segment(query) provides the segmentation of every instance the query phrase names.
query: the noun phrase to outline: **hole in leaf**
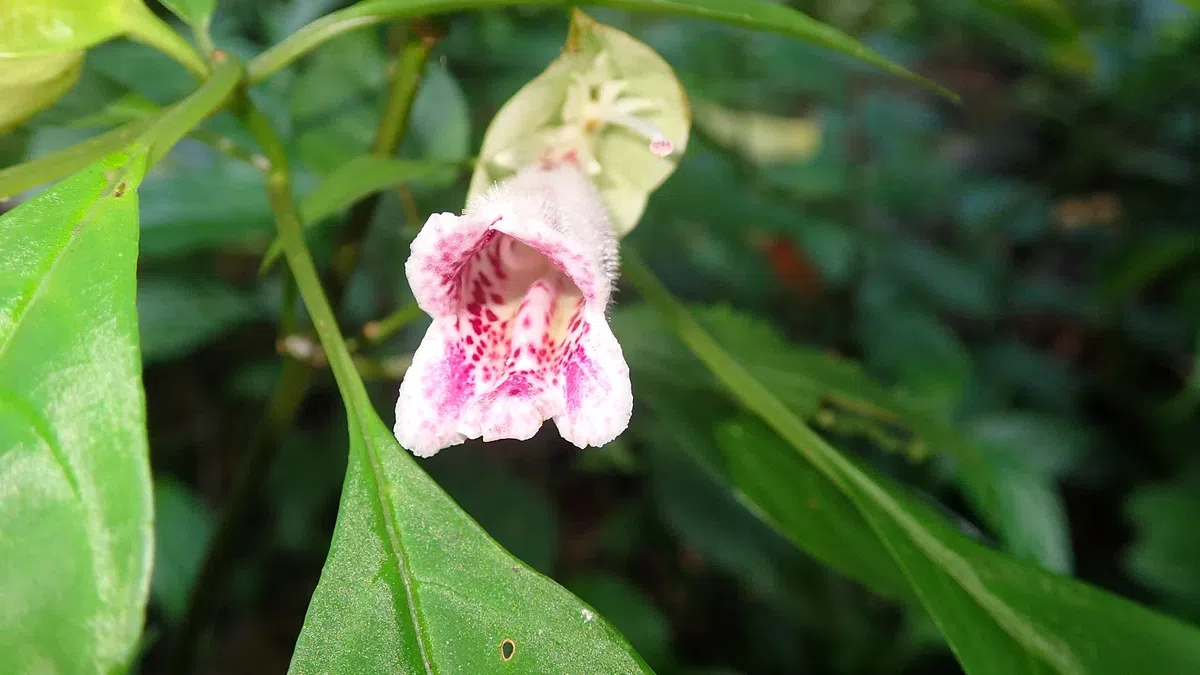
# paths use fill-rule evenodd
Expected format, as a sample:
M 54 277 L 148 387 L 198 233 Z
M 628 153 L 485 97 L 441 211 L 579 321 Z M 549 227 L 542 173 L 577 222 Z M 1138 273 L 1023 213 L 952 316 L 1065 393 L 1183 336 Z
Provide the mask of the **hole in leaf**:
M 516 648 L 516 643 L 511 639 L 506 638 L 501 644 L 500 649 L 502 659 L 507 662 L 511 660 L 515 654 Z

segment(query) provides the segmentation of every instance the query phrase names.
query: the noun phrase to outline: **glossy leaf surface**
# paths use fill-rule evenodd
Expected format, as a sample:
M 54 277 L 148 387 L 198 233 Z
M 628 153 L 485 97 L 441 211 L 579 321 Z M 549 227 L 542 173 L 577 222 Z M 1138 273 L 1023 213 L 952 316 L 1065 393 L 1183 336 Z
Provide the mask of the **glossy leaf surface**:
M 142 628 L 152 554 L 152 509 L 135 301 L 138 225 L 136 192 L 145 156 L 117 153 L 83 170 L 0 218 L 0 375 L 0 561 L 0 598 L 0 672 L 110 673 L 127 666 Z

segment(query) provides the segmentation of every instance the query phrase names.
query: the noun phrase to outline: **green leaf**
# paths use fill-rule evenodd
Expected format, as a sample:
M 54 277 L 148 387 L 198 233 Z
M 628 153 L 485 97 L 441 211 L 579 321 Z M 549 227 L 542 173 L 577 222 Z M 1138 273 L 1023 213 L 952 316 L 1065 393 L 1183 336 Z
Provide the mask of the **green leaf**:
M 895 75 L 930 88 L 952 100 L 958 101 L 957 95 L 891 61 L 840 31 L 787 6 L 763 0 L 597 0 L 585 4 L 640 11 L 689 16 L 724 22 L 752 29 L 784 34 L 813 43 L 871 64 Z M 365 0 L 348 8 L 332 13 L 308 25 L 254 59 L 246 68 L 251 82 L 263 79 L 323 42 L 337 35 L 363 26 L 411 16 L 421 16 L 462 10 L 514 5 L 568 5 L 560 0 Z
M 78 78 L 82 67 L 83 52 L 62 52 L 42 56 L 0 57 L 0 134 L 5 132 L 39 111 L 52 105 L 72 87 Z
M 793 453 L 779 453 L 777 440 L 768 434 L 752 432 L 758 423 L 751 420 L 724 424 L 718 429 L 717 440 L 726 461 L 730 485 L 748 507 L 786 536 L 796 546 L 841 573 L 886 596 L 904 600 L 913 599 L 905 577 L 851 501 L 828 479 Z
M 1194 514 L 1200 513 L 1200 469 L 1194 467 L 1184 472 L 1171 482 L 1151 484 L 1138 488 L 1126 503 L 1126 513 L 1135 526 L 1137 535 L 1125 558 L 1126 568 L 1144 585 L 1186 602 L 1189 616 L 1200 619 L 1200 551 L 1196 546 Z
M 667 617 L 639 590 L 620 577 L 603 575 L 591 575 L 573 578 L 566 585 L 571 591 L 602 612 L 629 640 L 632 645 L 654 666 L 662 668 L 670 656 L 671 629 Z
M 163 5 L 188 25 L 193 27 L 206 25 L 209 21 L 214 10 L 216 0 L 159 0 Z
M 918 458 L 931 448 L 953 460 L 966 496 L 1011 552 L 1036 560 L 1053 570 L 1066 571 L 1071 565 L 1070 538 L 1053 474 L 1078 453 L 1079 439 L 1060 428 L 1051 428 L 1043 420 L 1019 415 L 979 420 L 974 435 L 965 434 L 902 390 L 892 390 L 874 381 L 854 362 L 799 345 L 787 344 L 769 325 L 724 307 L 694 309 L 699 319 L 743 366 L 798 415 L 834 426 L 840 431 L 864 436 L 886 450 L 900 450 Z M 719 391 L 717 384 L 675 341 L 661 339 L 666 327 L 643 306 L 617 309 L 611 321 L 637 383 L 652 383 L 679 391 Z
M 82 142 L 55 152 L 49 153 L 27 162 L 0 170 L 0 199 L 13 196 L 84 168 L 98 159 L 127 146 L 140 136 L 155 121 L 152 116 L 97 135 Z
M 438 177 L 457 170 L 453 163 L 405 160 L 385 157 L 373 154 L 363 154 L 352 159 L 337 169 L 301 200 L 299 207 L 302 220 L 306 227 L 311 227 L 322 220 L 347 208 L 368 195 L 415 180 Z M 282 252 L 281 242 L 277 239 L 270 244 L 259 269 L 264 272 L 271 267 Z
M 531 567 L 547 575 L 553 573 L 558 551 L 558 522 L 553 503 L 543 487 L 517 476 L 501 462 L 465 449 L 455 453 L 442 453 L 428 462 L 430 471 L 440 486 L 500 544 Z
M 426 475 L 374 413 L 364 392 L 343 392 L 351 423 L 350 458 L 330 554 L 307 614 L 289 672 L 298 673 L 421 673 L 442 671 L 495 672 L 506 665 L 500 649 L 507 639 L 516 644 L 509 665 L 521 672 L 580 672 L 631 673 L 649 672 L 621 635 L 592 609 L 503 550 Z
M 143 624 L 152 552 L 152 506 L 135 308 L 135 277 L 137 257 L 137 187 L 145 167 L 145 152 L 113 154 L 0 217 L 0 340 L 0 495 L 0 594 L 5 598 L 0 617 L 0 672 L 116 672 L 128 666 Z
M 821 124 L 816 115 L 809 117 L 783 117 L 752 111 L 735 110 L 702 100 L 693 100 L 692 107 L 695 124 L 707 134 L 720 146 L 734 151 L 753 164 L 768 164 L 792 161 L 805 161 L 813 157 L 820 149 L 822 133 Z
M 661 285 L 636 257 L 625 251 L 625 274 L 690 348 L 745 407 L 769 425 L 798 455 L 847 496 L 883 543 L 946 638 L 967 674 L 1052 673 L 1063 674 L 1152 672 L 1157 673 L 1193 672 L 1200 668 L 1200 630 L 1155 613 L 1139 605 L 1075 581 L 1056 576 L 968 539 L 926 506 L 856 465 L 830 446 L 719 346 Z M 763 453 L 744 453 L 746 461 L 757 460 Z M 780 444 L 780 456 L 788 450 Z M 762 467 L 764 473 L 778 469 Z
M 829 467 L 836 479 L 828 484 L 835 491 L 837 482 L 882 540 L 945 635 L 968 674 L 1071 673 L 1192 672 L 1200 663 L 1200 631 L 1080 582 L 1047 573 L 999 553 L 964 536 L 929 507 L 902 493 L 901 489 L 850 465 L 843 457 Z M 757 452 L 728 452 L 728 456 L 761 476 L 776 476 L 775 499 L 786 500 L 787 479 L 817 475 L 804 459 L 756 424 L 742 426 L 739 438 L 753 438 Z M 765 502 L 763 506 L 782 519 L 788 513 Z M 824 445 L 817 452 L 827 457 L 836 451 Z
M 81 50 L 118 35 L 125 29 L 125 6 L 140 3 L 123 0 L 6 0 L 0 11 L 0 56 L 20 56 Z
M 151 586 L 151 595 L 155 603 L 171 621 L 178 621 L 184 615 L 190 593 L 209 545 L 215 523 L 215 514 L 194 491 L 184 484 L 170 478 L 156 478 L 154 490 L 155 536 L 154 570 Z
M 302 199 L 299 206 L 302 220 L 306 225 L 315 223 L 348 207 L 368 195 L 400 184 L 454 170 L 454 164 L 449 163 L 395 159 L 371 154 L 363 154 L 352 159 L 337 169 Z
M 651 407 L 650 414 L 636 418 L 631 433 L 641 440 L 646 450 L 653 497 L 662 521 L 691 549 L 707 563 L 737 578 L 752 594 L 792 613 L 813 593 L 804 582 L 812 571 L 796 547 L 809 551 L 802 541 L 788 540 L 774 524 L 764 520 L 762 510 L 749 510 L 730 487 L 722 457 L 712 435 L 714 422 L 733 414 L 721 405 L 701 397 L 689 398 L 663 395 L 651 396 L 640 385 L 634 394 Z M 904 581 L 889 586 L 886 581 L 863 578 L 859 581 L 883 594 L 907 590 Z
M 253 319 L 260 313 L 252 296 L 222 282 L 211 279 L 149 277 L 139 285 L 137 299 L 143 363 L 149 364 L 181 357 Z

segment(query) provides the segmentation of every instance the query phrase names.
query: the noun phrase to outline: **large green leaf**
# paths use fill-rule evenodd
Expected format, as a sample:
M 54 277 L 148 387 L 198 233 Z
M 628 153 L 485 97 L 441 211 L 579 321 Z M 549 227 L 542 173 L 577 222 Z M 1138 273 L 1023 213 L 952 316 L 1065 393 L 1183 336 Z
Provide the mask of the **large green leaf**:
M 779 33 L 805 40 L 869 63 L 886 71 L 931 88 L 953 99 L 958 99 L 953 93 L 911 72 L 831 26 L 822 23 L 788 6 L 762 0 L 593 0 L 581 4 L 696 17 L 738 25 L 753 29 Z M 362 26 L 412 16 L 420 16 L 464 10 L 519 5 L 559 5 L 576 4 L 555 0 L 365 0 L 350 7 L 330 14 L 310 24 L 254 59 L 247 68 L 251 81 L 257 81 L 271 74 L 295 58 L 334 36 Z
M 348 468 L 330 554 L 306 617 L 291 665 L 292 673 L 360 673 L 495 672 L 506 666 L 522 672 L 578 672 L 637 673 L 649 671 L 619 633 L 585 604 L 502 549 L 441 490 L 398 443 L 373 410 L 358 382 L 354 390 L 344 392 L 351 429 Z M 509 662 L 502 658 L 502 646 L 508 639 L 516 646 Z
M 850 500 L 831 482 L 810 465 L 794 455 L 779 453 L 777 447 L 764 447 L 764 443 L 778 445 L 778 441 L 769 435 L 748 433 L 746 423 L 726 423 L 719 428 L 717 438 L 724 455 L 731 487 L 751 509 L 781 532 L 796 545 L 831 567 L 883 594 L 906 600 L 911 599 L 904 576 Z
M 322 341 L 345 404 L 350 445 L 345 482 L 329 556 L 310 605 L 290 667 L 293 673 L 421 673 L 444 672 L 485 673 L 511 668 L 520 672 L 641 673 L 650 670 L 623 637 L 590 607 L 504 550 L 423 471 L 376 414 L 338 330 L 302 238 L 301 226 L 290 197 L 282 193 L 276 176 L 268 190 L 277 213 L 287 259 Z
M 949 641 L 958 659 L 969 674 L 1060 673 L 1194 673 L 1200 666 L 1200 630 L 1152 612 L 1136 604 L 1071 579 L 1054 575 L 1002 554 L 968 538 L 928 506 L 905 494 L 903 490 L 841 459 L 826 465 L 836 480 L 820 475 L 806 459 L 755 422 L 734 424 L 727 432 L 726 458 L 738 468 L 734 480 L 754 502 L 778 520 L 803 528 L 804 511 L 796 506 L 788 482 L 822 480 L 829 490 L 843 491 L 882 540 Z M 837 452 L 823 443 L 812 449 L 820 456 L 830 458 Z
M 696 308 L 697 317 L 744 368 L 764 384 L 795 413 L 809 419 L 830 421 L 840 430 L 864 435 L 879 445 L 919 456 L 929 448 L 944 453 L 955 462 L 965 493 L 1011 552 L 1030 557 L 1055 570 L 1064 570 L 1070 566 L 1070 550 L 1064 522 L 1043 522 L 1037 534 L 1024 529 L 1033 513 L 1054 514 L 1059 498 L 1052 479 L 1039 474 L 1027 465 L 1036 459 L 1037 453 L 1026 453 L 1018 459 L 1007 460 L 998 452 L 990 452 L 905 392 L 888 388 L 869 377 L 858 364 L 812 348 L 787 343 L 768 324 L 725 307 Z M 713 391 L 719 384 L 689 356 L 678 341 L 662 338 L 667 327 L 644 306 L 618 309 L 611 322 L 638 383 L 652 383 L 677 390 Z M 1039 499 L 1038 505 L 1027 502 L 1029 496 Z
M 152 554 L 152 509 L 135 301 L 138 223 L 136 189 L 144 170 L 145 154 L 117 153 L 91 166 L 0 218 L 0 375 L 0 598 L 0 672 L 111 673 L 129 664 L 142 627 Z

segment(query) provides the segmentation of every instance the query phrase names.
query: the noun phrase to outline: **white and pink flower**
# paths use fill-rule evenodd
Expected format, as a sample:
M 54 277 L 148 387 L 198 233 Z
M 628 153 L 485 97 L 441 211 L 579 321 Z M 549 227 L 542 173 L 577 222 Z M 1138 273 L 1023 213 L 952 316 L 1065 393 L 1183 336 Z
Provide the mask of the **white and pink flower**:
M 628 426 L 633 406 L 629 370 L 605 316 L 618 271 L 618 236 L 633 228 L 649 194 L 671 173 L 687 140 L 687 103 L 671 69 L 652 50 L 620 31 L 599 24 L 576 11 L 566 52 L 502 108 L 489 127 L 472 182 L 470 203 L 461 217 L 446 212 L 431 216 L 413 242 L 405 270 L 417 304 L 434 319 L 406 374 L 397 400 L 395 434 L 401 445 L 423 458 L 467 439 L 529 439 L 551 418 L 562 437 L 580 448 L 605 445 Z
M 626 428 L 633 408 L 628 368 L 605 317 L 617 271 L 617 241 L 599 193 L 574 161 L 552 166 L 530 166 L 473 201 L 462 216 L 445 213 L 432 216 L 413 243 L 405 270 L 418 304 L 434 321 L 417 351 L 399 392 L 395 433 L 401 444 L 420 457 L 470 438 L 524 440 L 533 437 L 545 419 L 553 419 L 562 437 L 580 448 L 610 442 Z

